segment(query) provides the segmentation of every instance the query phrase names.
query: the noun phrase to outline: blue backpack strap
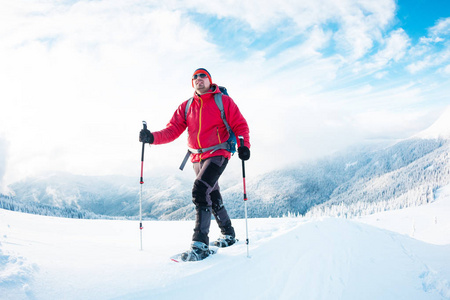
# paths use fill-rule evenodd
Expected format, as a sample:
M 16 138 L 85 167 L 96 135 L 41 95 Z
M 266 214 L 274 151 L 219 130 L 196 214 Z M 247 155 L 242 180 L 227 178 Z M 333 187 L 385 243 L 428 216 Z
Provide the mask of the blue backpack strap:
M 187 122 L 187 115 L 189 108 L 192 103 L 193 99 L 193 97 L 192 97 L 188 100 L 185 110 L 185 119 Z
M 226 126 L 228 132 L 229 132 L 230 136 L 229 139 L 223 144 L 227 144 L 227 146 L 226 150 L 234 154 L 236 150 L 236 137 L 234 133 L 228 123 L 226 119 L 226 117 L 223 104 L 222 97 L 223 94 L 228 95 L 226 89 L 222 87 L 220 87 L 221 93 L 215 94 L 214 96 L 216 104 L 219 109 L 221 113 L 221 117 L 225 126 Z
M 232 131 L 231 128 L 226 120 L 226 116 L 224 110 L 222 99 L 222 93 L 218 93 L 214 95 L 214 97 L 216 104 L 219 109 L 221 113 L 221 117 L 229 133 Z

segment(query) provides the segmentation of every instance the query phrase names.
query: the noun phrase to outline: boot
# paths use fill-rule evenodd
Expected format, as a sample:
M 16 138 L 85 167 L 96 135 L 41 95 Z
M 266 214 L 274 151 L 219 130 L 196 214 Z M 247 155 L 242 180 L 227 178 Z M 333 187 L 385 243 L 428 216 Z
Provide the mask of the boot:
M 230 246 L 234 244 L 238 241 L 234 236 L 230 235 L 221 235 L 217 240 L 213 242 L 213 245 L 218 247 L 222 248 Z
M 208 245 L 201 242 L 193 241 L 190 250 L 189 250 L 181 254 L 181 259 L 184 261 L 199 261 L 204 259 L 208 257 L 211 253 L 209 249 Z

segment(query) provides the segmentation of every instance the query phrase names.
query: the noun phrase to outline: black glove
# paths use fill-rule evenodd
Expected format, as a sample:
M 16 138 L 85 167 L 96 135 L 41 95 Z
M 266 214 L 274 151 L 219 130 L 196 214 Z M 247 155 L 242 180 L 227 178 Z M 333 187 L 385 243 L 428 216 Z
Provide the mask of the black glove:
M 140 132 L 139 136 L 139 140 L 140 142 L 152 144 L 154 141 L 154 137 L 152 133 L 147 129 L 142 129 Z
M 238 148 L 238 155 L 240 159 L 245 161 L 249 159 L 250 157 L 250 152 L 249 148 L 245 146 L 242 146 Z

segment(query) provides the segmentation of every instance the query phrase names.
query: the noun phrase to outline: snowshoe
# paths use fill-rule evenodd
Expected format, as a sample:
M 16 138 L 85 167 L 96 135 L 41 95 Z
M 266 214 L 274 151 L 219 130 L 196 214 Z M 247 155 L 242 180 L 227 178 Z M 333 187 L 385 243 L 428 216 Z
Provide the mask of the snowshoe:
M 193 241 L 191 245 L 191 249 L 181 254 L 181 260 L 186 262 L 187 261 L 198 261 L 202 260 L 206 258 L 211 254 L 213 254 L 213 251 L 209 249 L 208 245 L 205 244 L 201 242 L 195 241 Z
M 234 237 L 230 235 L 221 235 L 217 240 L 212 243 L 212 245 L 218 247 L 222 248 L 230 246 L 236 243 L 238 240 Z

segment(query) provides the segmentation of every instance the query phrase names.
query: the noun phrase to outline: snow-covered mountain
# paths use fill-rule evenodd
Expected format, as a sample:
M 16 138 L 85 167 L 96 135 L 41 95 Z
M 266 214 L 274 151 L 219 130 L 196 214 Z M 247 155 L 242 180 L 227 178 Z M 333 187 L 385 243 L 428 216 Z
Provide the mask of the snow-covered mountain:
M 442 115 L 430 128 L 410 138 L 391 145 L 373 145 L 349 150 L 314 162 L 306 163 L 289 168 L 268 173 L 255 178 L 247 178 L 248 205 L 250 217 L 276 217 L 289 214 L 323 214 L 359 214 L 417 205 L 433 201 L 437 189 L 450 183 L 450 164 L 449 160 L 450 144 L 450 107 Z M 82 212 L 80 216 L 87 216 L 86 211 L 96 215 L 119 216 L 138 216 L 139 184 L 136 178 L 129 178 L 121 176 L 97 177 L 78 176 L 67 174 L 53 174 L 45 177 L 29 179 L 13 184 L 10 188 L 16 193 L 14 198 L 7 200 L 0 200 L 0 207 L 7 207 L 2 202 L 13 203 L 20 211 L 39 212 L 35 205 L 45 205 L 46 210 L 51 212 L 51 207 L 55 207 L 58 212 L 65 209 Z M 143 196 L 143 209 L 145 217 L 151 219 L 189 219 L 193 217 L 193 206 L 191 202 L 191 192 L 192 182 L 175 175 L 167 178 L 156 177 L 147 179 Z M 244 214 L 241 181 L 232 186 L 222 189 L 223 197 L 232 218 L 242 218 Z
M 435 199 L 436 190 L 450 183 L 450 106 L 443 113 L 437 121 L 427 129 L 408 139 L 399 142 L 382 150 L 372 152 L 370 158 L 364 166 L 358 169 L 354 176 L 349 180 L 335 189 L 326 203 L 314 208 L 312 213 L 337 214 L 369 214 L 380 211 L 419 205 L 431 202 Z M 359 161 L 355 161 L 355 166 L 359 164 Z
M 443 111 L 443 112 L 437 121 L 431 126 L 423 131 L 420 132 L 414 136 L 412 137 L 414 138 L 429 139 L 450 139 L 450 106 Z
M 11 189 L 15 192 L 16 196 L 0 199 L 0 204 L 5 203 L 1 207 L 14 210 L 41 214 L 42 206 L 49 212 L 45 215 L 51 215 L 52 208 L 57 216 L 65 216 L 66 208 L 71 211 L 92 212 L 86 217 L 93 218 L 108 216 L 136 217 L 139 210 L 139 178 L 120 176 L 83 176 L 64 173 L 55 173 L 35 178 L 29 178 L 11 185 Z M 163 177 L 146 178 L 147 183 L 143 192 L 143 213 L 146 218 L 154 219 L 168 217 L 181 219 L 186 215 L 184 209 L 190 202 L 190 183 L 174 176 L 161 178 Z M 6 203 L 16 208 L 11 209 Z M 182 212 L 177 214 L 179 208 Z
M 314 210 L 343 206 L 347 208 L 345 212 L 354 214 L 371 213 L 382 210 L 420 205 L 434 201 L 434 194 L 437 189 L 450 183 L 450 164 L 449 160 L 450 142 L 443 140 L 405 140 L 383 151 L 374 153 L 367 164 L 358 169 L 353 177 L 336 188 L 325 203 Z

